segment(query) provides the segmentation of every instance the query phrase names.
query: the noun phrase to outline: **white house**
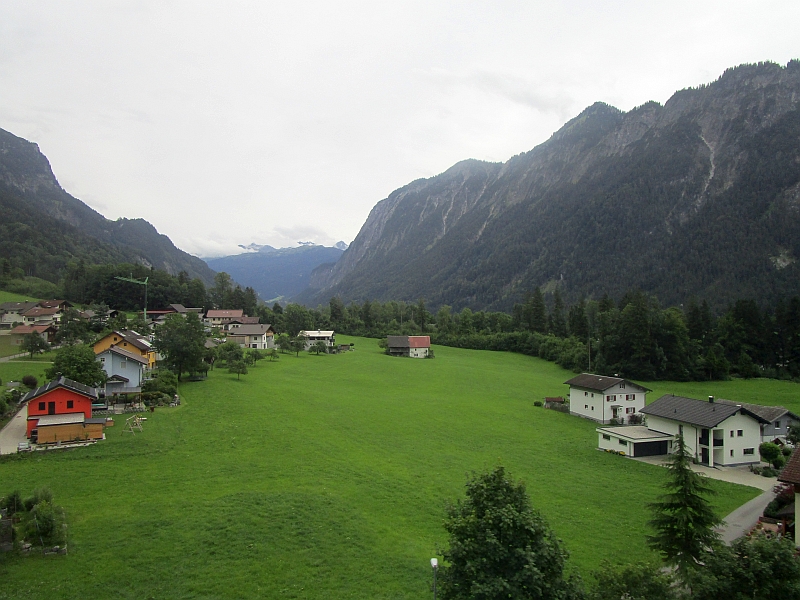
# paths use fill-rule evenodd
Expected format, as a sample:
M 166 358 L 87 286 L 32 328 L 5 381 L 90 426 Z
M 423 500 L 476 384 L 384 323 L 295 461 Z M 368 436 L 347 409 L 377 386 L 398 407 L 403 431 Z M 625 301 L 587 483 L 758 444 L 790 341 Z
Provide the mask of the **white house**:
M 570 388 L 569 396 L 570 406 L 570 413 L 604 423 L 609 423 L 613 418 L 621 423 L 626 421 L 630 422 L 632 417 L 637 416 L 645 406 L 646 394 L 652 390 L 625 379 L 584 373 L 565 382 Z
M 682 432 L 687 450 L 702 464 L 710 466 L 720 465 L 725 466 L 760 462 L 758 447 L 761 442 L 761 424 L 770 424 L 767 420 L 739 404 L 714 402 L 713 397 L 706 401 L 666 394 L 640 411 L 645 416 L 648 429 L 675 436 Z
M 244 316 L 242 309 L 212 309 L 207 312 L 204 321 L 205 325 L 213 327 L 221 327 L 228 323 L 234 319 L 239 319 Z
M 315 331 L 299 331 L 298 336 L 302 336 L 306 338 L 305 350 L 308 350 L 319 341 L 322 341 L 326 344 L 327 352 L 332 352 L 335 345 L 335 338 L 334 331 L 317 330 Z
M 263 350 L 270 349 L 275 347 L 274 340 L 274 330 L 270 324 L 249 324 L 247 325 L 241 325 L 229 332 L 226 340 L 236 342 L 242 347 Z
M 761 438 L 762 442 L 773 442 L 777 440 L 785 442 L 788 431 L 791 426 L 800 424 L 800 417 L 781 406 L 764 406 L 753 404 L 730 401 L 731 400 L 718 399 L 717 402 L 728 404 L 739 405 L 769 422 L 761 424 Z

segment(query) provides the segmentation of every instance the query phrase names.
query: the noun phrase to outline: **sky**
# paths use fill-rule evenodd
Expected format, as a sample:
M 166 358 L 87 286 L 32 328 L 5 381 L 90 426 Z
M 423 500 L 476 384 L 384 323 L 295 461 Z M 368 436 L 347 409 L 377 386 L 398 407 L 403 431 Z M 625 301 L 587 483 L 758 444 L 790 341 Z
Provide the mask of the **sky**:
M 203 257 L 237 254 L 250 242 L 288 248 L 303 240 L 328 245 L 354 239 L 375 204 L 412 180 L 434 176 L 467 157 L 500 163 L 547 140 L 561 125 L 598 100 L 627 111 L 652 99 L 664 104 L 675 91 L 713 81 L 728 67 L 763 61 L 785 63 L 800 56 L 800 1 L 617 1 L 334 1 L 136 1 L 2 0 L 0 4 L 0 128 L 38 144 L 63 188 L 109 218 L 145 218 L 187 252 Z

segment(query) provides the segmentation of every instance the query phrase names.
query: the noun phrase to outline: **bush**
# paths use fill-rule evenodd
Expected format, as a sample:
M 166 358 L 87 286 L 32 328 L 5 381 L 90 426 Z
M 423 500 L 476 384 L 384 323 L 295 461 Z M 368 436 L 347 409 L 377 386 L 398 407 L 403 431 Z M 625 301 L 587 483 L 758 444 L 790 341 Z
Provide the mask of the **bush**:
M 535 407 L 539 407 L 543 406 L 543 405 L 542 401 L 538 401 L 538 400 L 533 403 Z
M 791 448 L 787 446 L 783 446 L 782 448 L 782 452 L 783 456 L 788 458 L 792 453 L 792 448 Z
M 38 380 L 35 376 L 31 375 L 25 375 L 22 379 L 22 383 L 30 389 L 32 390 L 38 387 Z
M 24 505 L 21 497 L 21 493 L 17 490 L 15 490 L 0 500 L 0 509 L 6 509 L 8 516 L 14 515 L 16 512 L 24 510 Z

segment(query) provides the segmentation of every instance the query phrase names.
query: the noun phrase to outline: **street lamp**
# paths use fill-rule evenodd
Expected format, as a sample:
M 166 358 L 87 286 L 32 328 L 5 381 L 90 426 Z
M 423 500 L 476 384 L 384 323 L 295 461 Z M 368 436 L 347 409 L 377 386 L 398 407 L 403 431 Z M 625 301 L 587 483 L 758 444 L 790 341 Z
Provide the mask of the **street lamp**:
M 430 559 L 431 566 L 433 570 L 433 599 L 436 600 L 436 582 L 438 567 L 438 559 L 434 557 Z

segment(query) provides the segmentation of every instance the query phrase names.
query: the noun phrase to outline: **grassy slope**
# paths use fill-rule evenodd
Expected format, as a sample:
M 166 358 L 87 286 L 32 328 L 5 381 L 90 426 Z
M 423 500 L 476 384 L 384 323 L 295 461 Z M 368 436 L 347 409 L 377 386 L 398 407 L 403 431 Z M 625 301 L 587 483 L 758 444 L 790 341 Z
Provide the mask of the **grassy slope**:
M 0 464 L 0 491 L 48 485 L 67 510 L 71 524 L 69 557 L 45 560 L 38 557 L 0 561 L 0 598 L 155 597 L 188 598 L 300 597 L 317 598 L 418 598 L 429 594 L 430 558 L 447 540 L 441 525 L 446 502 L 462 497 L 466 473 L 502 464 L 527 484 L 533 504 L 542 511 L 572 553 L 571 565 L 586 576 L 604 558 L 621 561 L 645 556 L 646 504 L 660 492 L 664 470 L 596 451 L 594 423 L 532 406 L 533 400 L 566 392 L 562 382 L 572 376 L 551 363 L 519 355 L 438 348 L 436 360 L 397 359 L 379 354 L 375 340 L 355 339 L 357 351 L 337 356 L 283 356 L 278 363 L 262 362 L 241 380 L 217 369 L 206 382 L 183 384 L 184 406 L 150 414 L 143 434 L 123 434 L 121 416 L 105 442 L 88 449 L 4 459 Z M 757 493 L 752 489 L 715 482 L 718 512 L 725 514 Z
M 11 302 L 38 302 L 38 299 L 33 299 L 27 295 L 23 295 L 3 290 L 0 290 L 0 303 Z
M 0 357 L 8 356 L 18 352 L 16 343 L 15 345 L 10 336 L 4 335 L 0 335 Z M 0 290 L 0 303 L 11 302 L 17 302 L 36 301 L 27 296 L 14 293 L 2 290 Z

